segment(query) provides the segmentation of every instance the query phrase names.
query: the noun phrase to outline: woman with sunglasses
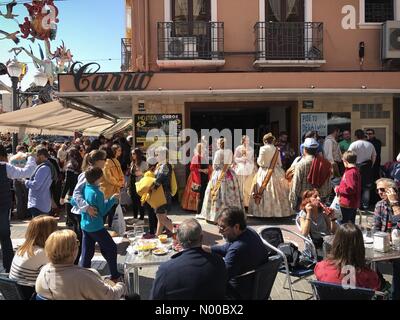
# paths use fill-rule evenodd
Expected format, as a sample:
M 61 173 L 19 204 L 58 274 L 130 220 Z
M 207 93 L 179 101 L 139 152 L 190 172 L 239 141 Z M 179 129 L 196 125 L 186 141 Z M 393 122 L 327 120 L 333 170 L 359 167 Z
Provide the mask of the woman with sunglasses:
M 391 220 L 393 228 L 400 228 L 400 204 L 398 192 L 395 182 L 391 179 L 385 178 L 381 178 L 376 181 L 377 190 L 378 194 L 382 200 L 376 203 L 374 214 L 374 232 L 378 231 L 387 232 L 389 223 Z M 400 258 L 392 261 L 393 265 L 393 277 L 392 286 L 393 292 L 392 296 L 393 300 L 400 300 Z

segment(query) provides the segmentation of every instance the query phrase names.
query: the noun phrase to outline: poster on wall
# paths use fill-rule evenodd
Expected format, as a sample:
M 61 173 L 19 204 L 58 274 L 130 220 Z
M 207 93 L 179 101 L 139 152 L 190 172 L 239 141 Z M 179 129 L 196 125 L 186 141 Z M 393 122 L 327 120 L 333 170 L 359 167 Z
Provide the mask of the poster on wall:
M 177 143 L 179 134 L 182 129 L 182 114 L 136 114 L 134 117 L 135 139 L 135 145 L 138 147 L 142 147 L 145 151 L 151 145 L 155 143 L 166 145 L 168 148 L 168 143 L 172 141 Z M 152 137 L 148 137 L 149 133 L 152 129 Z M 153 129 L 159 130 L 160 134 L 153 130 Z
M 326 113 L 302 113 L 300 118 L 301 124 L 301 137 L 303 137 L 306 132 L 311 131 L 316 131 L 321 136 L 325 136 L 327 135 L 328 127 L 328 114 Z
M 345 130 L 351 130 L 351 112 L 340 112 L 336 113 L 300 113 L 300 128 L 301 138 L 307 131 L 316 131 L 320 137 L 325 137 L 328 135 L 330 128 L 335 126 L 339 128 L 342 133 Z

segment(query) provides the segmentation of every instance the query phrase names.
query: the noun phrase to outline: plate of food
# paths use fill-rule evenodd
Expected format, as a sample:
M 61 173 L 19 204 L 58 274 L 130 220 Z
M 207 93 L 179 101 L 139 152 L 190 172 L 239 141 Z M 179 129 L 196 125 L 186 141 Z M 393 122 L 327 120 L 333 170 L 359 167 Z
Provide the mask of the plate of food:
M 165 248 L 159 248 L 155 249 L 151 252 L 155 255 L 159 255 L 158 256 L 167 254 L 168 252 L 169 251 Z

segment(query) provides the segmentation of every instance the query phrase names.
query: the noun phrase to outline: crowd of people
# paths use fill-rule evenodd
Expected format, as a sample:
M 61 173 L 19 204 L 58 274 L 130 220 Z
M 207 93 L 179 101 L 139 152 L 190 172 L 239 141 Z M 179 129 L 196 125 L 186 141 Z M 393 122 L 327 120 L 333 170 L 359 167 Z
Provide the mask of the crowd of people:
M 211 160 L 209 145 L 204 137 L 198 143 L 189 167 L 190 171 L 181 203 L 182 207 L 197 212 L 195 218 L 184 221 L 177 229 L 169 217 L 174 196 L 178 189 L 173 165 L 169 161 L 167 147 L 159 146 L 145 156 L 144 150 L 134 146 L 132 137 L 117 136 L 110 140 L 100 136 L 93 140 L 83 137 L 61 144 L 33 140 L 28 144 L 20 144 L 15 155 L 9 156 L 8 146 L 0 145 L 0 236 L 4 268 L 11 278 L 27 284 L 24 292 L 28 298 L 34 291 L 44 299 L 118 299 L 125 294 L 124 280 L 117 267 L 117 247 L 108 231 L 124 192 L 131 198 L 134 219 L 144 220 L 147 215 L 149 228 L 144 238 L 154 238 L 164 233 L 176 237 L 184 250 L 159 267 L 151 294 L 152 299 L 190 299 L 219 298 L 246 299 L 251 297 L 252 288 L 250 283 L 239 283 L 235 277 L 268 262 L 268 252 L 256 232 L 247 226 L 247 217 L 287 217 L 297 214 L 301 234 L 311 239 L 318 250 L 323 247 L 324 235 L 335 235 L 331 253 L 316 265 L 315 276 L 322 281 L 337 282 L 343 277 L 342 266 L 351 265 L 357 269 L 357 285 L 378 289 L 384 284 L 381 275 L 367 268 L 365 260 L 365 250 L 360 229 L 354 222 L 358 209 L 366 210 L 374 206 L 374 230 L 387 232 L 394 228 L 400 228 L 400 205 L 395 172 L 400 159 L 382 168 L 380 161 L 381 144 L 371 129 L 355 131 L 355 141 L 351 142 L 350 133 L 345 131 L 339 142 L 340 130 L 334 126 L 322 143 L 314 131 L 305 134 L 299 147 L 300 155 L 296 159 L 294 149 L 289 145 L 287 132 L 282 132 L 278 140 L 269 132 L 263 138 L 263 144 L 256 158 L 248 136 L 243 136 L 240 145 L 234 150 L 229 149 L 226 139 L 220 138 L 216 141 L 217 149 Z M 15 205 L 17 219 L 32 218 L 27 229 L 25 243 L 14 253 L 10 237 L 10 212 Z M 197 219 L 203 219 L 218 226 L 219 233 L 227 240 L 225 245 L 208 247 L 202 244 L 202 229 Z M 112 274 L 105 280 L 90 268 L 97 242 Z M 393 260 L 393 299 L 400 299 L 400 260 Z M 65 207 L 66 223 L 71 230 L 58 230 L 56 217 L 60 214 Z M 328 205 L 335 198 L 340 208 L 340 214 Z M 58 284 L 54 291 L 47 283 L 50 278 Z M 377 199 L 371 197 L 371 191 L 377 189 Z

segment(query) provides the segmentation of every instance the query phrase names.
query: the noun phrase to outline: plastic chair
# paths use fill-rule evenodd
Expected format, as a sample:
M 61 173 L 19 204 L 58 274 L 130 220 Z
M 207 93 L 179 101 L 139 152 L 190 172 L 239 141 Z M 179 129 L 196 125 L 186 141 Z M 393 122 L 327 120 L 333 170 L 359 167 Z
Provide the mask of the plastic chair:
M 286 277 L 283 288 L 287 289 L 285 286 L 288 281 L 288 288 L 290 292 L 291 299 L 293 300 L 293 290 L 292 286 L 297 282 L 313 274 L 314 272 L 313 267 L 312 269 L 308 268 L 299 267 L 293 270 L 290 270 L 286 255 L 277 247 L 284 242 L 282 231 L 289 233 L 303 240 L 311 250 L 311 258 L 314 265 L 317 261 L 317 255 L 315 247 L 312 241 L 301 235 L 293 231 L 284 228 L 263 226 L 265 227 L 259 227 L 258 232 L 264 244 L 266 245 L 270 255 L 277 254 L 282 257 L 283 264 L 279 272 L 283 272 L 286 273 Z M 291 276 L 298 278 L 292 282 Z
M 235 279 L 239 285 L 244 282 L 251 281 L 253 289 L 252 296 L 248 297 L 240 297 L 247 300 L 267 300 L 270 296 L 275 279 L 283 260 L 279 255 L 276 255 L 269 257 L 268 262 L 254 270 L 249 271 L 245 273 L 235 277 Z M 238 293 L 239 297 L 240 295 L 239 291 Z
M 337 284 L 318 281 L 309 281 L 313 290 L 315 300 L 372 300 L 373 297 L 378 296 L 385 296 L 385 294 L 381 292 L 370 289 L 357 287 L 345 289 L 341 284 Z
M 10 279 L 6 276 L 2 275 L 0 275 L 0 292 L 2 296 L 3 296 L 5 300 L 24 300 L 24 296 L 22 290 L 20 286 L 17 282 L 16 280 Z

